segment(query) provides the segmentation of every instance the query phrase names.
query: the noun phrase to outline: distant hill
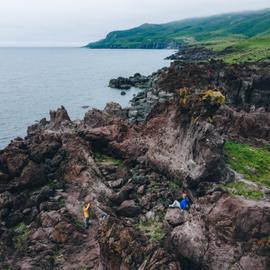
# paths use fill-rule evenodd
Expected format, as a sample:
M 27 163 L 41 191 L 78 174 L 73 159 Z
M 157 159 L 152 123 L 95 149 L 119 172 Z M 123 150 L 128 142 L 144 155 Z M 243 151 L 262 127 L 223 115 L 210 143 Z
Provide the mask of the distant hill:
M 162 24 L 144 24 L 138 27 L 127 30 L 118 31 L 114 31 L 108 34 L 105 39 L 85 45 L 89 48 L 125 48 L 162 49 L 169 48 L 173 49 L 177 48 L 181 45 L 200 45 L 218 51 L 226 50 L 226 54 L 221 58 L 226 62 L 231 63 L 250 61 L 270 61 L 270 9 L 263 9 L 265 10 L 226 14 L 202 18 L 189 19 Z
M 182 44 L 199 44 L 212 42 L 213 45 L 216 41 L 219 45 L 225 44 L 224 41 L 230 45 L 232 41 L 245 40 L 253 38 L 268 37 L 270 36 L 270 9 L 266 9 L 258 11 L 235 13 L 226 14 L 202 18 L 187 19 L 163 24 L 144 24 L 138 27 L 127 30 L 118 31 L 114 31 L 108 34 L 105 39 L 93 43 L 89 43 L 86 47 L 93 48 L 144 48 L 153 49 L 176 48 Z

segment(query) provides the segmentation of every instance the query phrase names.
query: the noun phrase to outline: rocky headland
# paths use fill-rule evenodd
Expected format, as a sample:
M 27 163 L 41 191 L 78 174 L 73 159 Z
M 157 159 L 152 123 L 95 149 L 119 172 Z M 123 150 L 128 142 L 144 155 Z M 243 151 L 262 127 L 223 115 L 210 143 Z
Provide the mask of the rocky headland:
M 225 148 L 226 142 L 233 142 L 269 151 L 270 135 L 270 67 L 261 65 L 228 65 L 218 61 L 198 63 L 175 61 L 171 65 L 147 77 L 136 75 L 126 80 L 122 78 L 110 83 L 113 87 L 146 85 L 145 89 L 132 99 L 131 107 L 123 108 L 117 103 L 108 103 L 104 110 L 90 109 L 81 121 L 72 121 L 64 107 L 50 113 L 50 120 L 42 119 L 39 123 L 29 127 L 27 137 L 13 140 L 0 154 L 0 269 L 61 269 L 152 270 L 159 269 L 181 270 L 200 269 L 267 270 L 270 264 L 270 178 L 259 178 L 259 167 L 247 167 L 251 180 L 239 173 L 228 161 L 229 157 Z M 168 209 L 169 203 L 178 198 L 184 188 L 192 201 L 191 210 L 182 212 L 178 209 Z M 231 185 L 240 183 L 257 188 L 261 197 L 256 199 L 231 192 Z M 82 223 L 82 206 L 84 201 L 91 201 L 91 225 L 89 230 L 84 229 Z M 260 182 L 251 181 L 253 174 Z M 270 168 L 266 166 L 265 171 L 269 173 Z M 102 218 L 104 212 L 109 216 Z

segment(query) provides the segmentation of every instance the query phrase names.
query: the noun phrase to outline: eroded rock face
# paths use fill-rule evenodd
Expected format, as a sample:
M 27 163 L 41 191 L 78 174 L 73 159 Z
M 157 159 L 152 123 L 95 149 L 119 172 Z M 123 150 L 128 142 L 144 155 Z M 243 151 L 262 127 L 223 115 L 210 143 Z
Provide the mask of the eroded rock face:
M 120 216 L 133 217 L 137 216 L 141 211 L 141 208 L 132 200 L 128 200 L 130 201 L 125 201 L 121 203 L 120 207 L 118 209 L 118 213 Z
M 137 231 L 113 218 L 110 218 L 104 222 L 100 228 L 97 236 L 99 241 L 103 259 L 102 262 L 103 266 L 107 269 L 115 269 L 113 270 L 122 269 L 138 269 L 142 270 L 151 269 L 151 270 L 158 269 L 163 269 L 176 270 L 181 269 L 178 263 L 167 253 L 156 245 L 152 244 L 149 244 L 147 238 Z
M 270 113 L 268 112 L 257 110 L 257 111 L 246 113 L 248 112 L 242 111 L 238 112 L 227 106 L 222 106 L 214 118 L 214 123 L 220 133 L 227 136 L 232 139 L 242 142 L 253 144 L 263 145 L 268 143 L 270 139 Z
M 0 269 L 11 267 L 15 269 L 63 269 L 76 269 L 88 266 L 98 268 L 99 261 L 98 256 L 98 245 L 93 236 L 89 238 L 78 222 L 81 218 L 80 194 L 82 188 L 86 191 L 84 196 L 96 197 L 100 193 L 106 194 L 106 187 L 95 182 L 99 173 L 93 160 L 88 153 L 88 145 L 77 140 L 75 136 L 68 135 L 68 137 L 51 134 L 38 133 L 32 136 L 22 144 L 15 142 L 0 153 L 1 167 L 5 172 L 1 180 L 0 203 L 0 238 L 2 244 L 0 250 Z M 21 163 L 18 162 L 19 168 L 14 176 L 13 170 L 8 171 L 8 166 L 11 162 L 9 157 L 13 156 L 14 160 L 21 159 L 22 145 L 24 153 L 25 162 Z M 94 249 L 90 256 L 81 253 L 90 249 Z M 87 192 L 90 185 L 92 193 Z M 81 187 L 76 191 L 76 185 Z M 57 259 L 60 255 L 61 260 Z M 93 231 L 95 226 L 93 223 Z
M 205 208 L 198 212 L 192 211 L 183 224 L 174 228 L 171 234 L 172 240 L 178 253 L 192 269 L 236 269 L 246 266 L 249 262 L 248 270 L 251 265 L 257 264 L 257 269 L 266 269 L 269 264 L 269 241 L 265 240 L 269 237 L 270 221 L 268 213 L 270 205 L 269 203 L 249 201 L 244 199 L 234 198 L 223 196 L 214 204 L 202 204 Z M 201 200 L 210 200 L 210 198 L 206 197 Z
M 178 208 L 174 208 L 176 209 L 168 209 L 166 213 L 165 218 L 164 218 L 166 222 L 168 222 L 170 226 L 174 227 L 176 226 L 184 223 L 186 218 L 187 212 L 182 211 Z
M 113 141 L 111 146 L 127 157 L 131 156 L 135 158 L 139 158 L 153 167 L 167 174 L 182 180 L 188 186 L 194 189 L 194 190 L 205 182 L 213 182 L 217 179 L 221 179 L 226 176 L 224 164 L 221 158 L 222 152 L 223 141 L 219 134 L 215 132 L 214 126 L 205 121 L 199 122 L 195 122 L 183 123 L 177 107 L 171 105 L 150 119 L 138 129 L 130 129 L 124 136 L 121 142 L 117 142 Z
M 270 207 L 268 202 L 257 202 L 229 196 L 218 184 L 225 180 L 230 180 L 230 172 L 224 163 L 223 144 L 227 137 L 263 145 L 269 143 L 269 114 L 264 103 L 267 95 L 267 68 L 259 67 L 253 75 L 253 69 L 236 66 L 229 67 L 217 62 L 197 64 L 177 63 L 156 73 L 150 88 L 135 97 L 131 107 L 125 110 L 115 103 L 109 103 L 103 111 L 94 109 L 87 112 L 83 121 L 71 121 L 63 107 L 51 114 L 51 122 L 44 120 L 28 129 L 28 136 L 24 139 L 15 139 L 0 155 L 0 268 L 29 269 L 82 269 L 86 268 L 115 270 L 128 269 L 152 270 L 157 269 L 185 270 L 194 269 L 252 269 L 265 270 L 269 268 Z M 191 210 L 182 212 L 178 209 L 166 209 L 168 205 L 180 196 L 182 185 L 186 190 L 192 202 Z M 91 224 L 89 232 L 82 227 L 82 206 L 84 201 L 91 201 Z M 223 94 L 227 99 L 227 104 L 222 106 Z M 216 88 L 208 90 L 209 83 Z M 255 108 L 264 105 L 264 110 Z
M 270 72 L 269 67 L 261 65 L 256 67 L 240 65 L 227 65 L 222 62 L 216 61 L 211 61 L 213 62 L 197 63 L 173 62 L 166 72 L 163 72 L 156 83 L 156 87 L 161 90 L 173 92 L 180 88 L 186 87 L 200 91 L 209 87 L 212 89 L 220 88 L 225 95 L 228 103 L 233 106 L 239 108 L 249 111 L 252 105 L 254 105 L 256 109 L 263 106 L 267 112 L 270 108 L 269 99 L 269 88 L 267 84 Z

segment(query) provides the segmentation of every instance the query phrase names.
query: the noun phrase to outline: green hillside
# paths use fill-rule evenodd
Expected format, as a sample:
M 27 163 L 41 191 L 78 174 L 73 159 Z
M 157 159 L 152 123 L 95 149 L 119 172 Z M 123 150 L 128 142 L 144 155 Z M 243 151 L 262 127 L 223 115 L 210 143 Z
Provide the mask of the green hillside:
M 237 13 L 226 14 L 202 18 L 189 19 L 163 24 L 144 24 L 138 27 L 127 30 L 118 31 L 114 31 L 108 34 L 105 39 L 86 45 L 89 48 L 144 48 L 153 49 L 176 48 L 180 45 L 186 44 L 201 45 L 220 51 L 229 47 L 232 52 L 224 57 L 224 61 L 231 62 L 268 59 L 270 55 L 270 9 L 266 9 L 258 11 Z
M 200 44 L 210 49 L 217 51 L 221 51 L 227 48 L 228 52 L 222 58 L 225 62 L 230 63 L 234 63 L 254 61 L 270 61 L 270 34 L 268 35 L 260 35 L 247 39 L 223 40 L 219 40 L 207 42 Z

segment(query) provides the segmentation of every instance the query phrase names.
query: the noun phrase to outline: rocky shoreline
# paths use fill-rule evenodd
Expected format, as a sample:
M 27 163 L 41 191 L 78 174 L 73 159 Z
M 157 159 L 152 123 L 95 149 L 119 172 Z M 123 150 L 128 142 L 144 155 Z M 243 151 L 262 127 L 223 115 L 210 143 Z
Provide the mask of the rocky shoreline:
M 268 270 L 270 263 L 270 199 L 266 190 L 262 200 L 257 201 L 230 194 L 223 185 L 240 180 L 239 176 L 228 166 L 224 152 L 224 141 L 229 139 L 257 146 L 267 146 L 270 142 L 270 70 L 268 66 L 227 65 L 217 61 L 195 63 L 175 61 L 171 65 L 147 77 L 136 74 L 126 80 L 121 78 L 110 83 L 114 87 L 141 87 L 145 89 L 132 99 L 131 107 L 123 108 L 117 103 L 110 103 L 102 110 L 92 109 L 87 112 L 83 120 L 72 121 L 64 107 L 50 113 L 50 120 L 42 119 L 39 123 L 29 127 L 26 138 L 13 140 L 0 154 L 0 269 L 54 269 L 99 269 L 116 270 L 125 269 L 156 270 L 223 269 Z M 188 212 L 182 212 L 178 209 L 168 209 L 168 204 L 178 197 L 184 187 L 193 204 Z M 82 227 L 82 203 L 89 200 L 92 205 L 92 221 L 89 232 Z M 105 220 L 100 217 L 105 212 L 109 215 Z

